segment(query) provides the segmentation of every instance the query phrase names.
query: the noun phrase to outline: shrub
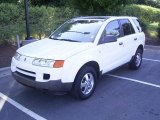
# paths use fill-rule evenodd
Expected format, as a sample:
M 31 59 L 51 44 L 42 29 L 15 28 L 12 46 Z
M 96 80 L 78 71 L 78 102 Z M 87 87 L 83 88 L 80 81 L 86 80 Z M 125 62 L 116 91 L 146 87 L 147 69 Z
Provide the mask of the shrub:
M 2 41 L 5 42 L 11 42 L 11 40 L 13 40 L 14 35 L 18 34 L 18 33 L 22 32 L 21 26 L 22 20 L 20 16 L 21 16 L 21 13 L 18 7 L 18 6 L 10 4 L 6 4 L 8 3 L 4 4 L 0 4 L 0 24 L 1 22 L 0 27 L 0 41 L 4 40 Z
M 42 35 L 44 35 L 48 33 L 49 30 L 50 32 L 50 27 L 51 25 L 54 12 L 54 9 L 47 8 L 43 6 L 41 7 L 30 7 L 29 9 L 30 23 L 30 27 L 32 35 L 38 35 L 39 39 L 41 39 Z
M 131 5 L 125 6 L 121 13 L 121 15 L 134 16 L 135 16 L 139 18 L 144 22 L 151 22 L 149 23 L 154 22 L 158 22 L 160 21 L 160 17 L 158 17 L 160 14 L 160 9 L 159 9 L 152 7 L 144 5 L 136 5 L 135 4 Z
M 59 25 L 61 24 L 68 19 L 72 18 L 74 16 L 78 14 L 71 9 L 67 7 L 65 8 L 50 7 L 40 6 L 41 7 L 36 6 L 32 7 L 33 6 L 29 7 L 30 25 L 31 35 L 36 38 L 40 39 L 43 37 L 48 36 L 51 32 L 53 30 Z M 24 7 L 21 5 L 10 4 L 6 3 L 1 3 L 3 4 L 0 4 L 0 27 L 0 43 L 5 42 L 15 42 L 16 40 L 16 36 L 17 34 L 20 35 L 20 39 L 25 39 L 26 35 L 25 26 L 25 24 Z
M 160 23 L 159 21 L 158 30 L 158 36 L 160 40 Z
M 121 10 L 120 15 L 129 16 L 134 16 L 139 18 L 142 23 L 141 24 L 143 31 L 145 31 L 146 33 L 147 29 L 147 25 L 154 22 L 159 22 L 160 20 L 160 9 L 159 9 L 152 7 L 144 5 L 138 5 L 132 4 L 134 5 L 128 5 L 126 6 L 122 9 Z

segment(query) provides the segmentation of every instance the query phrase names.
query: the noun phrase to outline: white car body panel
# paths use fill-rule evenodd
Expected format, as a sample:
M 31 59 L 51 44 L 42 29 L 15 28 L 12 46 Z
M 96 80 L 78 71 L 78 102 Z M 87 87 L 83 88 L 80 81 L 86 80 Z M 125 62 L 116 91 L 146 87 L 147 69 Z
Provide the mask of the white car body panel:
M 43 40 L 40 40 L 31 44 L 29 44 L 20 48 L 17 52 L 21 54 L 26 56 L 38 58 L 51 59 L 60 60 L 64 60 L 69 57 L 75 54 L 77 54 L 77 53 L 87 49 L 93 46 L 93 44 L 91 43 L 74 42 L 60 41 L 52 40 L 47 38 Z

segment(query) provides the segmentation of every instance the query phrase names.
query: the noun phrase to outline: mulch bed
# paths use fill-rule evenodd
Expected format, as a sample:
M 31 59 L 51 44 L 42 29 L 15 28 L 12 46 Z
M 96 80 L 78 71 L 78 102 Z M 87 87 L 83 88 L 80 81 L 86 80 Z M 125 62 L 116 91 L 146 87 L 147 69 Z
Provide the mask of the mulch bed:
M 11 65 L 11 60 L 16 51 L 17 48 L 14 46 L 7 44 L 8 45 L 4 44 L 3 44 L 1 45 L 0 46 L 0 68 L 5 67 L 7 67 Z

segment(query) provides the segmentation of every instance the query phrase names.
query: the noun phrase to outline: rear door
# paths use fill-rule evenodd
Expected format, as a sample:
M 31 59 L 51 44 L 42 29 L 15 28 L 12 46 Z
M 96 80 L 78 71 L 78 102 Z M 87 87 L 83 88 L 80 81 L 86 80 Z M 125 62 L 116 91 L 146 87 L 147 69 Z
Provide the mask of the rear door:
M 143 44 L 144 46 L 145 40 L 145 36 L 143 30 L 142 32 L 142 28 L 141 25 L 140 27 L 141 23 L 137 18 L 132 18 L 133 24 L 135 24 L 134 27 L 136 31 L 136 36 L 134 37 L 138 39 L 134 42 L 138 45 L 134 47 L 136 48 L 134 49 L 137 49 L 137 46 L 139 46 L 139 44 Z
M 130 61 L 132 56 L 133 56 L 133 52 L 136 44 L 135 45 L 135 40 L 136 42 L 138 38 L 137 37 L 135 33 L 135 31 L 132 24 L 131 23 L 129 19 L 121 19 L 119 20 L 121 31 L 122 31 L 122 35 L 121 39 L 124 46 L 124 51 L 123 51 L 125 55 L 124 55 L 123 59 L 124 63 L 128 62 Z

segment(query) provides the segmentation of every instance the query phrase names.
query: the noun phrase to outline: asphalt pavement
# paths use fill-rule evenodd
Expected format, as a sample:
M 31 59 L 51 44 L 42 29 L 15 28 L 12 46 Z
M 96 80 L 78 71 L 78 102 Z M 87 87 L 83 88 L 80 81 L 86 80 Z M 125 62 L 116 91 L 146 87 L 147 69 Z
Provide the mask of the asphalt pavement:
M 43 120 L 47 119 L 50 120 L 160 120 L 160 47 L 147 46 L 145 48 L 142 65 L 140 69 L 136 71 L 130 70 L 128 69 L 128 65 L 125 65 L 111 72 L 105 74 L 99 81 L 95 92 L 92 97 L 87 100 L 83 101 L 77 100 L 68 94 L 60 95 L 56 95 L 50 91 L 46 91 L 38 90 L 26 87 L 16 82 L 11 75 L 10 68 L 6 68 L 0 69 L 0 120 L 30 120 L 34 119 Z

